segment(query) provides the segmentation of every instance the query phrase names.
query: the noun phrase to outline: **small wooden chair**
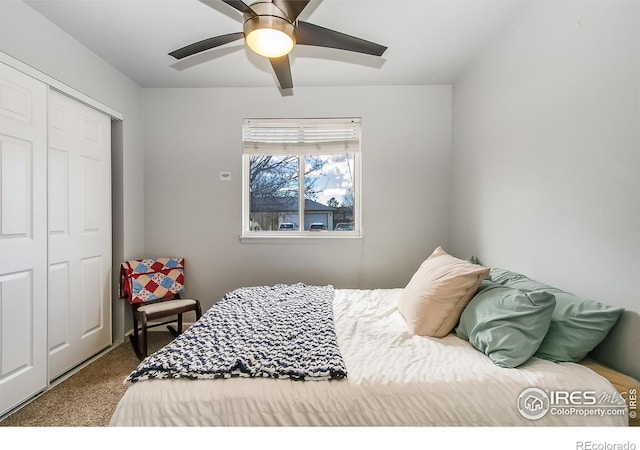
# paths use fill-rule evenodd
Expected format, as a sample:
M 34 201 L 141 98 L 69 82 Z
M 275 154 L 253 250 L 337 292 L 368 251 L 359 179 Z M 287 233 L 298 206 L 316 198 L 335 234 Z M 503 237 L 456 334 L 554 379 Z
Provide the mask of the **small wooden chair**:
M 121 263 L 120 278 L 120 298 L 127 298 L 132 308 L 133 322 L 133 334 L 130 339 L 136 354 L 141 361 L 147 356 L 147 329 L 165 325 L 175 338 L 182 333 L 183 320 L 182 315 L 187 312 L 195 311 L 197 321 L 202 315 L 201 305 L 198 299 L 182 299 L 181 295 L 184 290 L 184 258 L 147 258 L 149 259 L 131 260 Z M 159 323 L 148 324 L 152 321 L 172 316 L 178 317 Z M 177 321 L 177 329 L 169 325 Z

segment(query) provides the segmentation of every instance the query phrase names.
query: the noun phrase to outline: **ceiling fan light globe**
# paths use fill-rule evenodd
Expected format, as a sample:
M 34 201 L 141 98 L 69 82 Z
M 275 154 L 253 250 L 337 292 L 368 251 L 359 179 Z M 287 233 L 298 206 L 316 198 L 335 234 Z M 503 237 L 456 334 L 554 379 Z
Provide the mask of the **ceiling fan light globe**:
M 292 37 L 286 33 L 277 29 L 271 28 L 257 28 L 246 34 L 246 41 L 249 48 L 259 55 L 271 58 L 281 57 L 290 53 L 294 46 L 294 41 Z

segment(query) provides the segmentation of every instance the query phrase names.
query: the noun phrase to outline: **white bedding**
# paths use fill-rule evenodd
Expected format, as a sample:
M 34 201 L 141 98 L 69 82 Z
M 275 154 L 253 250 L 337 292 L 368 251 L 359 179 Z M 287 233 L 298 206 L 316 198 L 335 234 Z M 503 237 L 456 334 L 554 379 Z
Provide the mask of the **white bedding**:
M 140 381 L 130 386 L 118 405 L 110 422 L 110 426 L 531 426 L 627 426 L 627 415 L 584 416 L 575 414 L 554 416 L 550 413 L 535 421 L 524 418 L 517 409 L 517 398 L 525 388 L 539 388 L 543 390 L 588 391 L 613 395 L 616 391 L 609 382 L 586 367 L 572 363 L 555 364 L 535 357 L 517 369 L 498 368 L 487 357 L 453 334 L 440 339 L 415 336 L 410 332 L 395 306 L 401 289 L 369 290 L 353 290 L 337 289 L 334 304 L 334 317 L 339 346 L 348 371 L 348 378 L 337 381 L 295 381 L 279 379 L 241 378 L 202 380 L 173 379 Z

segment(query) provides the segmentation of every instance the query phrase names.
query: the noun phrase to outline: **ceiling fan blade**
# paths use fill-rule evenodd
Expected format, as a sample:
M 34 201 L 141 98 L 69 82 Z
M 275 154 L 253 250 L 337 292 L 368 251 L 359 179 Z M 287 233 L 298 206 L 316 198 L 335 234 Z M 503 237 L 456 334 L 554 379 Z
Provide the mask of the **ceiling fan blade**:
M 302 21 L 298 21 L 296 31 L 296 43 L 302 45 L 308 45 L 333 48 L 368 54 L 377 56 L 381 56 L 386 51 L 387 47 L 352 36 Z
M 253 17 L 257 15 L 250 6 L 247 5 L 247 4 L 240 0 L 221 0 L 225 3 L 239 11 L 243 13 L 246 13 Z
M 293 88 L 293 84 L 292 79 L 288 55 L 283 55 L 285 56 L 274 58 L 269 58 L 272 66 L 280 85 L 281 89 L 289 89 Z
M 203 40 L 189 45 L 169 53 L 169 55 L 177 59 L 181 59 L 225 44 L 245 37 L 243 32 L 238 32 L 214 37 Z
M 286 14 L 290 21 L 294 22 L 311 0 L 272 0 L 273 4 Z

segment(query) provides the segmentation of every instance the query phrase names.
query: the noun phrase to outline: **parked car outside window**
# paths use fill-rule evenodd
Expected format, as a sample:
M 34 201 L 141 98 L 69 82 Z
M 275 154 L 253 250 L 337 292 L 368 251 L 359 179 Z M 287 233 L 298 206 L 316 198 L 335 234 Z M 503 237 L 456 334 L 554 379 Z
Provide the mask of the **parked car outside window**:
M 284 222 L 280 224 L 278 230 L 281 231 L 295 231 L 296 228 L 294 224 L 292 223 Z
M 348 223 L 344 222 L 346 223 L 338 223 L 335 228 L 335 231 L 353 231 L 354 229 L 353 223 Z
M 325 224 L 321 223 L 314 223 L 309 226 L 309 231 L 327 231 L 327 228 Z

